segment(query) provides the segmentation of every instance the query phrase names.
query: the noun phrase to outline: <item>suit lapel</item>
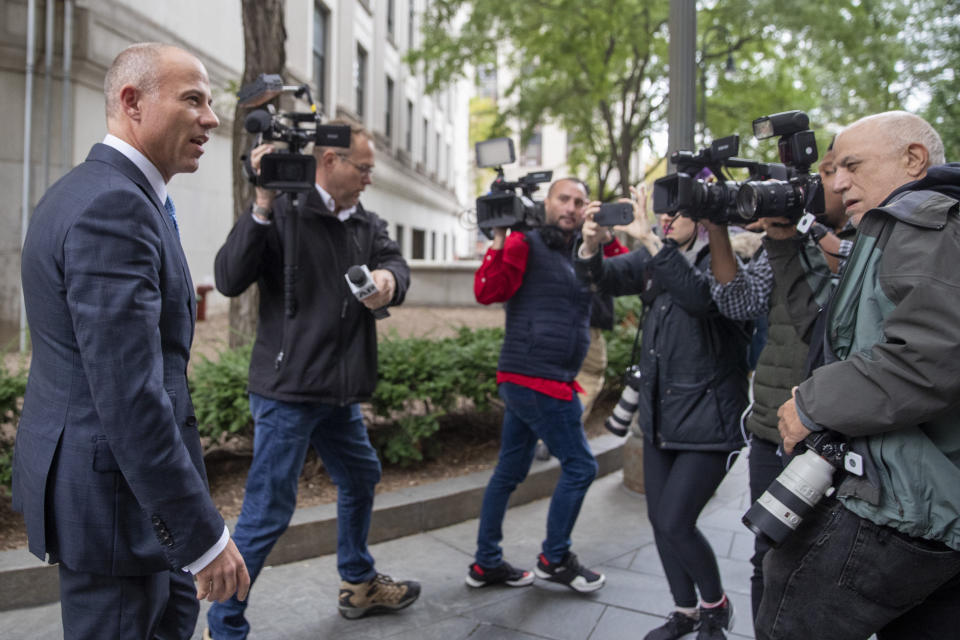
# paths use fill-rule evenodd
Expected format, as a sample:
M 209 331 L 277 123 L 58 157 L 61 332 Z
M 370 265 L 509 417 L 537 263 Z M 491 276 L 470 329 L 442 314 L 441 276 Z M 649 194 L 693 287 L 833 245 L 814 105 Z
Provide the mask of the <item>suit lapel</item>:
M 166 231 L 166 237 L 163 242 L 168 248 L 173 247 L 172 251 L 177 257 L 187 286 L 191 325 L 191 343 L 194 331 L 196 315 L 196 301 L 193 291 L 192 279 L 177 231 L 164 206 L 160 201 L 146 177 L 134 163 L 121 153 L 110 146 L 99 143 L 94 145 L 87 157 L 88 161 L 100 161 L 111 165 L 137 185 L 144 197 L 152 204 Z

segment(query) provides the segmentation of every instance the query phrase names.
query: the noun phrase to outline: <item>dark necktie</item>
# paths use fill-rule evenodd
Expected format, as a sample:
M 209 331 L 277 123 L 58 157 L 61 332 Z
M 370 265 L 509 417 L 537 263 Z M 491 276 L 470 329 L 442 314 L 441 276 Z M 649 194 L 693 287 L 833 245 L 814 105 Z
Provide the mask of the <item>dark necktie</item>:
M 174 204 L 168 196 L 164 203 L 164 208 L 172 221 L 179 239 L 179 228 L 176 216 L 176 212 Z

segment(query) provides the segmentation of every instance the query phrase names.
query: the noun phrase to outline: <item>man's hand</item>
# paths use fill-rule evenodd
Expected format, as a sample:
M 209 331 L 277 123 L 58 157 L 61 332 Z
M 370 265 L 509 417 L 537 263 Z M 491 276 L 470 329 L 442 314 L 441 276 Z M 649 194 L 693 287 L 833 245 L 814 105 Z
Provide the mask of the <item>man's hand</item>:
M 493 230 L 493 241 L 491 248 L 495 250 L 501 250 L 503 249 L 508 229 L 505 227 L 495 227 Z
M 793 387 L 792 393 L 792 397 L 781 406 L 778 411 L 778 430 L 783 440 L 783 449 L 785 453 L 792 454 L 796 444 L 808 436 L 811 432 L 808 428 L 804 426 L 799 417 L 796 407 L 796 402 L 795 398 L 797 387 Z
M 602 203 L 598 201 L 592 201 L 586 205 L 583 213 L 584 221 L 581 230 L 582 242 L 579 252 L 579 256 L 583 259 L 588 259 L 594 256 L 599 250 L 601 244 L 606 235 L 607 229 L 597 224 L 594 220 L 595 215 L 599 210 Z
M 235 594 L 240 601 L 246 600 L 250 585 L 250 578 L 244 561 L 232 539 L 230 539 L 225 549 L 209 564 L 195 576 L 197 584 L 197 599 L 202 600 L 224 602 Z
M 275 151 L 274 145 L 267 143 L 256 146 L 250 153 L 250 163 L 254 172 L 258 177 L 260 174 L 260 167 L 263 156 Z M 268 209 L 271 208 L 276 192 L 259 187 L 255 187 L 255 200 L 256 204 Z
M 763 217 L 758 221 L 760 225 L 766 232 L 767 236 L 774 240 L 786 240 L 797 236 L 796 221 L 783 217 Z
M 371 272 L 371 277 L 378 288 L 378 292 L 362 300 L 363 304 L 372 310 L 386 306 L 392 301 L 396 287 L 396 282 L 394 274 L 390 271 L 386 269 L 376 269 Z

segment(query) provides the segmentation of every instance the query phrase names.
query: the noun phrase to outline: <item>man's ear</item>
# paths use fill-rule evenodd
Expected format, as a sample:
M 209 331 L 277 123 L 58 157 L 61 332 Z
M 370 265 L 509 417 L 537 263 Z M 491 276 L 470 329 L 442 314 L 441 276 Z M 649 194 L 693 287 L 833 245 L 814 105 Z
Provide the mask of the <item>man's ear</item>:
M 139 122 L 141 119 L 141 91 L 132 85 L 124 85 L 120 91 L 120 103 L 122 111 L 132 120 Z
M 903 158 L 904 166 L 907 172 L 912 178 L 917 179 L 923 176 L 929 166 L 929 152 L 923 144 L 914 142 L 908 145 L 904 153 Z
M 321 155 L 318 162 L 318 169 L 322 169 L 325 172 L 330 172 L 333 168 L 334 164 L 339 160 L 337 152 L 327 147 Z

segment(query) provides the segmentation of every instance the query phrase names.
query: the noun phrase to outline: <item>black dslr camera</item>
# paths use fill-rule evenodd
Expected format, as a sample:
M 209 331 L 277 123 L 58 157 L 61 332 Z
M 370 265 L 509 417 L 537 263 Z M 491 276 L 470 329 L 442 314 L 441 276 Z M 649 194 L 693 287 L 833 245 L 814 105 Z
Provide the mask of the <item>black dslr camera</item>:
M 515 162 L 515 153 L 512 138 L 496 138 L 476 143 L 476 162 L 478 168 L 496 168 L 497 177 L 490 186 L 490 192 L 476 199 L 477 226 L 488 238 L 492 238 L 492 229 L 498 227 L 504 227 L 513 230 L 526 230 L 543 224 L 544 215 L 542 204 L 533 202 L 532 195 L 541 183 L 548 182 L 552 179 L 552 171 L 531 172 L 514 182 L 505 181 L 502 165 Z M 521 194 L 515 193 L 519 189 Z
M 809 119 L 802 111 L 789 111 L 759 118 L 753 121 L 754 135 L 760 140 L 780 135 L 778 146 L 781 163 L 762 163 L 735 157 L 739 150 L 739 136 L 734 135 L 714 141 L 711 145 L 696 152 L 675 151 L 670 158 L 677 167 L 677 172 L 654 182 L 653 208 L 656 213 L 682 213 L 694 219 L 706 218 L 717 223 L 749 223 L 761 217 L 785 217 L 808 227 L 814 216 L 804 217 L 805 213 L 813 214 L 822 213 L 824 208 L 823 195 L 818 174 L 809 172 L 810 166 L 819 158 L 814 133 L 808 129 Z M 750 177 L 744 182 L 731 181 L 724 173 L 728 168 L 746 168 Z M 716 177 L 717 181 L 708 181 L 697 176 L 707 169 Z
M 237 96 L 240 105 L 254 107 L 262 105 L 281 93 L 289 92 L 311 104 L 311 112 L 275 112 L 272 105 L 249 113 L 245 121 L 245 130 L 259 136 L 254 146 L 266 141 L 285 142 L 287 150 L 262 156 L 259 177 L 253 172 L 248 158 L 244 156 L 244 165 L 248 177 L 253 184 L 262 188 L 292 193 L 307 192 L 314 188 L 316 164 L 313 154 L 302 154 L 301 150 L 308 144 L 349 148 L 351 143 L 350 127 L 343 125 L 323 125 L 317 107 L 312 101 L 308 85 L 285 86 L 279 74 L 261 74 L 255 81 L 242 87 Z

